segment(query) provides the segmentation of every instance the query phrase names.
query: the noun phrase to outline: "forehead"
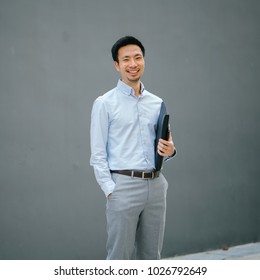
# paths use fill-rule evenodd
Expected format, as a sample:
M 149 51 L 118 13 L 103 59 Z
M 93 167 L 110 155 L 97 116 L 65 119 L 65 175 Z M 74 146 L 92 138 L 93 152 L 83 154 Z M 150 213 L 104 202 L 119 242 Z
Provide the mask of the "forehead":
M 142 54 L 142 51 L 140 47 L 136 45 L 134 45 L 130 44 L 132 45 L 128 45 L 121 47 L 118 51 L 118 57 L 133 56 L 139 54 L 143 55 Z

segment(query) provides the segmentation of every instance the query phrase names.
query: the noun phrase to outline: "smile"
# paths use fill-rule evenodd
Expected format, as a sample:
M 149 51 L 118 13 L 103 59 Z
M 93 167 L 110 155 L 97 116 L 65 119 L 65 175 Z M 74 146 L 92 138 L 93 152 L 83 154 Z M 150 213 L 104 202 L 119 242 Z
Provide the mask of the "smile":
M 138 70 L 127 70 L 128 73 L 132 74 L 136 74 L 140 71 Z

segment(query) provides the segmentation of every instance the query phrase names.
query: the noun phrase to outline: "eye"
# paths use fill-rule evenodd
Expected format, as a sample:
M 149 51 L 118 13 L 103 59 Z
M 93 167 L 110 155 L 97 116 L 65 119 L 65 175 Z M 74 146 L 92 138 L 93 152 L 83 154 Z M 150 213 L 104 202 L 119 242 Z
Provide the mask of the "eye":
M 140 55 L 141 56 L 137 56 L 135 59 L 138 61 L 142 61 L 143 57 Z

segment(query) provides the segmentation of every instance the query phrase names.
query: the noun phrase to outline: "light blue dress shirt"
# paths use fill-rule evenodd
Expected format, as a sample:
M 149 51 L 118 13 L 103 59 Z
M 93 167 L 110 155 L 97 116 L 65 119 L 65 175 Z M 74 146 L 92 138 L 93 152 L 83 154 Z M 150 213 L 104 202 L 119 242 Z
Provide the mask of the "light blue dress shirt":
M 119 80 L 116 88 L 113 89 L 96 99 L 93 105 L 91 117 L 91 154 L 90 163 L 93 167 L 98 184 L 100 185 L 106 196 L 113 192 L 115 184 L 111 177 L 110 170 L 151 170 L 155 167 L 154 163 L 156 128 L 161 105 L 162 99 L 147 91 L 141 83 L 141 94 L 137 97 L 134 93 L 134 89 Z

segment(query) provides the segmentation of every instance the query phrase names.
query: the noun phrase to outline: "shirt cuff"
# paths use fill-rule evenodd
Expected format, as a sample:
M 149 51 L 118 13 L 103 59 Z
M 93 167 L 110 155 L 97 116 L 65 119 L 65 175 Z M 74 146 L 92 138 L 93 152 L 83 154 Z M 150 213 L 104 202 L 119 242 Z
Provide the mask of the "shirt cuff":
M 105 194 L 106 197 L 113 192 L 114 188 L 115 188 L 115 184 L 113 180 L 112 180 L 110 181 L 109 181 L 105 183 L 104 182 L 101 186 L 101 188 Z
M 175 149 L 172 155 L 170 156 L 165 157 L 165 160 L 163 161 L 167 161 L 171 159 L 177 154 L 177 150 Z

